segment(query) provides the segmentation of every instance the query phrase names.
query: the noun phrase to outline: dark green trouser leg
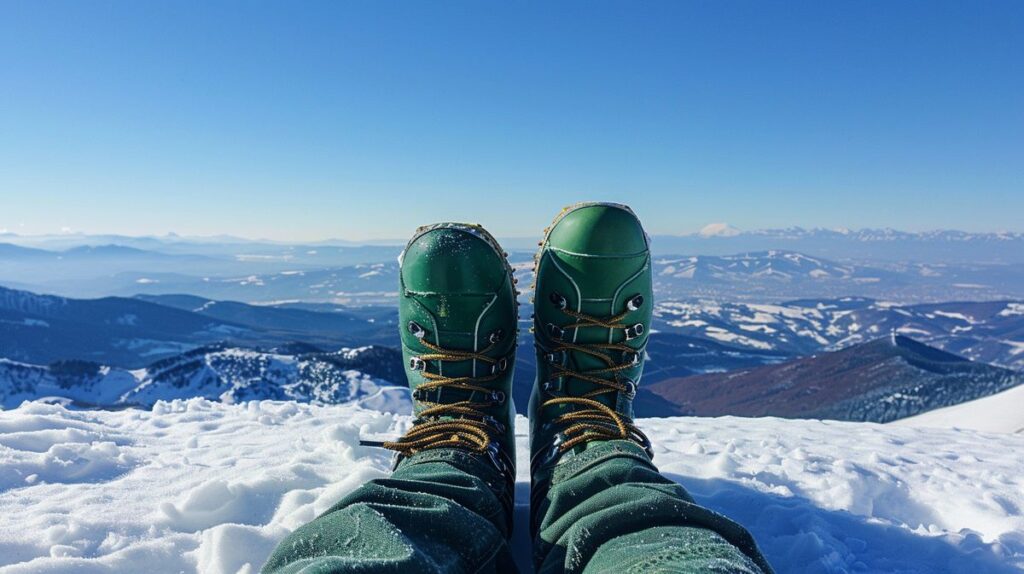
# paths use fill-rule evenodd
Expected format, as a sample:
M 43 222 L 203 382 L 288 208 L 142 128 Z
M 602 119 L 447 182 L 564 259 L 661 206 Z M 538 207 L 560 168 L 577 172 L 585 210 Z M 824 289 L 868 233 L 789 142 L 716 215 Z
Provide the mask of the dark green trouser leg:
M 564 461 L 555 468 L 549 488 L 540 483 L 534 499 L 535 562 L 541 574 L 572 572 L 603 573 L 689 573 L 770 574 L 771 570 L 746 530 L 723 516 L 698 506 L 682 487 L 659 474 L 640 447 L 628 441 L 611 441 L 591 446 L 582 453 Z
M 264 574 L 322 574 L 338 572 L 380 573 L 494 573 L 515 572 L 507 541 L 509 534 L 510 500 L 502 501 L 497 493 L 507 492 L 501 476 L 487 458 L 452 449 L 438 449 L 418 454 L 404 461 L 390 478 L 371 481 L 350 494 L 317 519 L 295 531 L 278 546 L 263 569 Z

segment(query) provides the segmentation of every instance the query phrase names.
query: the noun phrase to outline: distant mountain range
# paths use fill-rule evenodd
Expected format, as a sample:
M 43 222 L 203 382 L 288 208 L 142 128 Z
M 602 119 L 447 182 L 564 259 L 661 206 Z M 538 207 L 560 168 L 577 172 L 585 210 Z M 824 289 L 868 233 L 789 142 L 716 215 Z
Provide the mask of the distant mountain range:
M 686 253 L 720 255 L 739 252 L 777 249 L 799 251 L 823 257 L 942 262 L 959 261 L 1024 262 L 1020 248 L 1024 243 L 1024 232 L 968 232 L 956 230 L 938 230 L 911 232 L 887 228 L 837 229 L 793 227 L 777 229 L 741 230 L 725 223 L 712 223 L 695 233 L 654 235 L 652 247 L 657 255 Z M 224 235 L 192 237 L 171 234 L 160 236 L 136 236 L 70 233 L 47 235 L 24 235 L 0 232 L 0 242 L 42 249 L 59 251 L 82 246 L 120 245 L 150 251 L 232 257 L 245 253 L 269 256 L 295 256 L 310 251 L 329 253 L 331 248 L 350 249 L 356 247 L 396 251 L 405 243 L 405 238 L 375 241 L 328 240 L 303 243 L 295 243 L 249 239 Z M 540 229 L 535 237 L 504 237 L 499 240 L 506 249 L 532 251 L 540 237 Z
M 895 335 L 838 351 L 750 369 L 646 382 L 635 406 L 637 416 L 717 415 L 772 416 L 886 422 L 998 393 L 1024 382 L 1024 374 L 974 362 Z M 298 345 L 265 352 L 216 345 L 201 347 L 153 363 L 142 369 L 126 370 L 84 361 L 60 361 L 45 367 L 0 359 L 0 406 L 11 409 L 26 400 L 43 398 L 81 408 L 152 407 L 157 401 L 201 397 L 228 402 L 255 400 L 290 400 L 328 404 L 356 401 L 366 407 L 393 412 L 409 412 L 411 405 L 398 350 L 386 347 L 368 347 L 323 353 Z M 528 396 L 532 377 L 516 381 L 516 394 Z M 517 405 L 523 411 L 526 401 L 517 395 Z
M 807 357 L 775 365 L 661 381 L 646 387 L 650 397 L 662 400 L 656 405 L 641 404 L 638 409 L 647 415 L 668 416 L 679 414 L 702 416 L 736 415 L 743 416 L 776 416 L 794 418 L 817 418 L 856 421 L 887 422 L 990 395 L 1024 383 L 1024 375 L 1015 371 L 978 363 L 922 344 L 902 336 L 892 335 L 833 352 Z
M 833 298 L 854 295 L 904 302 L 963 300 L 1024 299 L 1024 265 L 996 265 L 964 264 L 952 265 L 880 263 L 876 266 L 853 263 L 840 263 L 793 252 L 774 250 L 725 256 L 658 257 L 654 259 L 655 293 L 659 298 L 672 299 L 701 297 L 722 300 L 782 301 L 795 298 Z M 208 298 L 271 302 L 280 300 L 340 301 L 352 304 L 392 304 L 397 294 L 397 261 L 321 270 L 297 271 L 240 277 L 204 278 L 148 276 L 134 278 L 124 289 L 124 293 L 196 292 Z M 532 283 L 532 255 L 512 254 L 512 262 L 521 286 Z
M 867 229 L 853 231 L 797 228 L 743 232 L 724 224 L 714 224 L 693 235 L 654 235 L 651 248 L 659 262 L 659 285 L 666 297 L 709 296 L 728 299 L 775 300 L 809 297 L 867 296 L 906 302 L 1024 298 L 1024 234 L 947 231 L 913 233 L 887 229 Z M 176 236 L 134 237 L 111 235 L 80 235 L 24 236 L 0 233 L 0 284 L 76 297 L 115 295 L 190 293 L 210 298 L 262 302 L 290 299 L 379 303 L 394 293 L 394 283 L 388 281 L 403 241 L 358 244 L 342 241 L 291 244 L 226 237 L 188 238 Z M 514 263 L 531 261 L 535 237 L 502 240 Z
M 725 224 L 711 224 L 698 233 L 677 236 L 655 235 L 652 246 L 656 254 L 689 253 L 707 255 L 724 255 L 742 252 L 769 250 L 783 250 L 796 251 L 820 257 L 842 260 L 935 263 L 1024 263 L 1024 232 L 976 233 L 953 230 L 938 230 L 922 232 L 909 232 L 886 228 L 853 230 L 816 228 L 808 229 L 797 227 L 782 229 L 742 231 Z
M 1018 384 L 1024 364 L 1024 234 L 803 229 L 742 231 L 725 224 L 712 224 L 696 234 L 652 237 L 656 308 L 638 414 L 723 414 L 796 416 L 885 421 L 984 396 Z M 80 406 L 147 406 L 158 400 L 202 396 L 218 400 L 285 399 L 319 402 L 361 401 L 376 408 L 407 409 L 408 399 L 397 339 L 397 256 L 403 241 L 358 244 L 342 241 L 289 244 L 228 237 L 22 236 L 0 233 L 0 403 L 8 408 L 26 398 L 51 397 Z M 533 380 L 534 360 L 525 320 L 512 395 L 524 411 Z M 521 286 L 531 283 L 534 238 L 503 239 Z M 529 293 L 521 295 L 523 317 L 529 317 Z
M 938 264 L 877 262 L 871 265 L 852 262 L 842 263 L 794 252 L 773 250 L 725 256 L 688 256 L 658 257 L 654 259 L 655 293 L 661 299 L 702 298 L 731 301 L 780 302 L 796 298 L 836 298 L 854 295 L 900 302 L 971 300 L 1024 299 L 1024 264 Z M 396 304 L 398 263 L 394 260 L 326 268 L 298 268 L 248 274 L 228 273 L 236 263 L 225 263 L 217 274 L 201 275 L 202 265 L 196 264 L 188 273 L 168 271 L 175 266 L 153 261 L 151 270 L 100 272 L 105 266 L 80 263 L 91 275 L 85 277 L 72 270 L 66 278 L 44 281 L 41 288 L 10 266 L 0 266 L 0 281 L 9 276 L 7 285 L 74 296 L 116 295 L 122 296 L 188 293 L 210 299 L 265 303 L 292 301 L 343 303 L 347 305 Z M 510 258 L 522 285 L 531 283 L 532 254 L 514 252 Z M 49 261 L 39 268 L 52 275 L 61 271 L 62 265 Z M 173 260 L 187 267 L 193 263 L 190 257 L 174 255 Z
M 235 400 L 251 397 L 303 396 L 324 402 L 341 376 L 326 366 L 340 349 L 375 345 L 357 368 L 347 363 L 342 370 L 353 370 L 402 387 L 405 383 L 397 339 L 397 309 L 392 306 L 353 307 L 331 303 L 297 302 L 257 305 L 185 295 L 144 295 L 133 298 L 74 299 L 0 288 L 0 358 L 8 360 L 8 372 L 30 373 L 0 383 L 17 389 L 27 380 L 36 380 L 38 389 L 7 393 L 20 398 L 65 385 L 82 391 L 71 397 L 84 403 L 91 392 L 99 404 L 135 404 L 170 396 L 162 391 L 148 396 L 146 380 L 180 390 L 183 396 L 193 392 Z M 1014 301 L 941 303 L 904 306 L 862 298 L 796 300 L 778 304 L 718 303 L 703 300 L 657 301 L 643 385 L 652 388 L 725 372 L 773 373 L 753 369 L 784 364 L 801 357 L 858 347 L 879 338 L 908 336 L 982 363 L 993 363 L 1012 369 L 1024 369 L 1024 303 Z M 534 360 L 524 319 L 515 375 L 514 398 L 521 411 L 526 406 L 533 380 Z M 647 394 L 640 407 L 652 413 L 679 412 L 671 394 Z
M 237 244 L 212 246 L 187 244 L 196 251 L 183 251 L 178 245 L 173 248 L 144 249 L 120 244 L 82 245 L 55 251 L 3 243 L 0 238 L 0 281 L 40 286 L 63 292 L 79 290 L 76 294 L 107 295 L 126 283 L 115 279 L 126 274 L 134 281 L 152 276 L 159 277 L 183 276 L 192 279 L 215 278 L 331 268 L 394 260 L 400 248 L 387 246 L 325 246 L 313 247 L 271 246 L 267 248 Z
M 73 299 L 0 288 L 0 358 L 40 364 L 67 359 L 79 359 L 127 368 L 140 368 L 157 359 L 174 355 L 204 345 L 223 342 L 247 348 L 271 348 L 292 342 L 300 342 L 328 350 L 385 342 L 392 343 L 396 338 L 394 326 L 397 316 L 396 309 L 367 307 L 350 310 L 335 305 L 328 314 L 290 307 L 263 307 L 227 302 L 216 302 L 192 296 L 169 296 L 149 299 L 113 297 L 94 299 Z
M 654 259 L 655 291 L 662 298 L 688 298 L 697 297 L 731 300 L 779 301 L 788 299 L 857 296 L 908 302 L 1024 298 L 1024 264 L 990 264 L 968 263 L 948 264 L 916 263 L 836 261 L 791 251 L 769 250 L 721 256 L 658 257 Z
M 82 359 L 125 368 L 141 368 L 158 359 L 216 342 L 246 348 L 269 349 L 296 342 L 327 351 L 370 344 L 397 346 L 397 309 L 393 306 L 348 306 L 331 303 L 287 302 L 259 306 L 187 295 L 142 295 L 132 298 L 73 299 L 0 288 L 0 357 L 41 365 L 64 359 Z M 904 306 L 863 298 L 835 299 L 805 299 L 770 304 L 717 302 L 698 299 L 657 300 L 648 352 L 654 360 L 647 371 L 648 380 L 749 367 L 840 348 L 896 332 L 978 361 L 1024 370 L 1024 301 L 956 302 Z M 521 352 L 518 361 L 522 372 L 533 372 L 533 353 Z M 524 297 L 522 317 L 529 317 L 529 303 Z M 522 349 L 530 349 L 530 340 L 523 339 Z

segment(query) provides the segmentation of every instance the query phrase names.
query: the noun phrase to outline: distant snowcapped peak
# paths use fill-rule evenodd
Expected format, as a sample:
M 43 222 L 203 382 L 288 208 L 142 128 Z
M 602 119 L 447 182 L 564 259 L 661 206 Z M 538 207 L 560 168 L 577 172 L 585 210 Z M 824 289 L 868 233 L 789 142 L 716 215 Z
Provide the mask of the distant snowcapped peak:
M 726 223 L 710 223 L 702 228 L 699 232 L 699 235 L 703 237 L 731 237 L 741 234 L 740 230 Z

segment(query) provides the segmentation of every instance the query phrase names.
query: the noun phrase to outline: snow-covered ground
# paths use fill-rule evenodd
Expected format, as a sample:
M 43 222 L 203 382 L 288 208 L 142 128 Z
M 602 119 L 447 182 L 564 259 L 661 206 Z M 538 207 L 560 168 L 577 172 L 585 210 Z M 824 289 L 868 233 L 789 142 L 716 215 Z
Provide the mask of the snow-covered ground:
M 0 413 L 0 567 L 3 574 L 53 572 L 256 573 L 277 541 L 368 479 L 387 475 L 389 452 L 358 446 L 358 436 L 398 433 L 410 423 L 408 417 L 363 409 L 354 405 L 321 406 L 267 401 L 233 405 L 195 399 L 157 404 L 152 411 L 70 411 L 55 405 L 32 403 Z M 664 472 L 687 487 L 699 501 L 748 525 L 781 574 L 861 572 L 999 574 L 1024 571 L 1024 436 L 849 423 L 730 418 L 643 419 L 639 425 L 655 439 L 656 462 Z M 527 476 L 524 464 L 519 471 L 517 525 L 526 524 Z M 521 557 L 529 556 L 526 534 L 518 527 L 514 542 Z M 525 420 L 519 419 L 519 457 L 525 461 Z

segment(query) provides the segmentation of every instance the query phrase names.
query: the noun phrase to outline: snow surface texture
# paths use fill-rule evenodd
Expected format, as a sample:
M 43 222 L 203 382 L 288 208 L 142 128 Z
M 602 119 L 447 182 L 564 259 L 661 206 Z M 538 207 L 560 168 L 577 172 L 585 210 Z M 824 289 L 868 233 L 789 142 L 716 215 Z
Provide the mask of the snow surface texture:
M 358 446 L 358 437 L 395 434 L 407 428 L 409 418 L 348 405 L 318 406 L 288 402 L 256 401 L 235 405 L 193 399 L 157 403 L 152 411 L 69 411 L 58 405 L 29 403 L 0 415 L 0 573 L 110 572 L 255 574 L 278 541 L 364 482 L 388 474 L 390 455 L 382 450 Z M 700 502 L 725 513 L 749 527 L 780 574 L 866 572 L 889 573 L 1012 573 L 1024 568 L 1024 460 L 1024 436 L 849 423 L 730 418 L 643 419 L 639 424 L 655 441 L 656 462 L 664 473 L 686 486 Z M 518 475 L 515 548 L 524 559 L 530 555 L 523 527 L 527 520 L 528 480 L 524 464 Z M 519 460 L 526 460 L 525 418 L 517 420 Z

